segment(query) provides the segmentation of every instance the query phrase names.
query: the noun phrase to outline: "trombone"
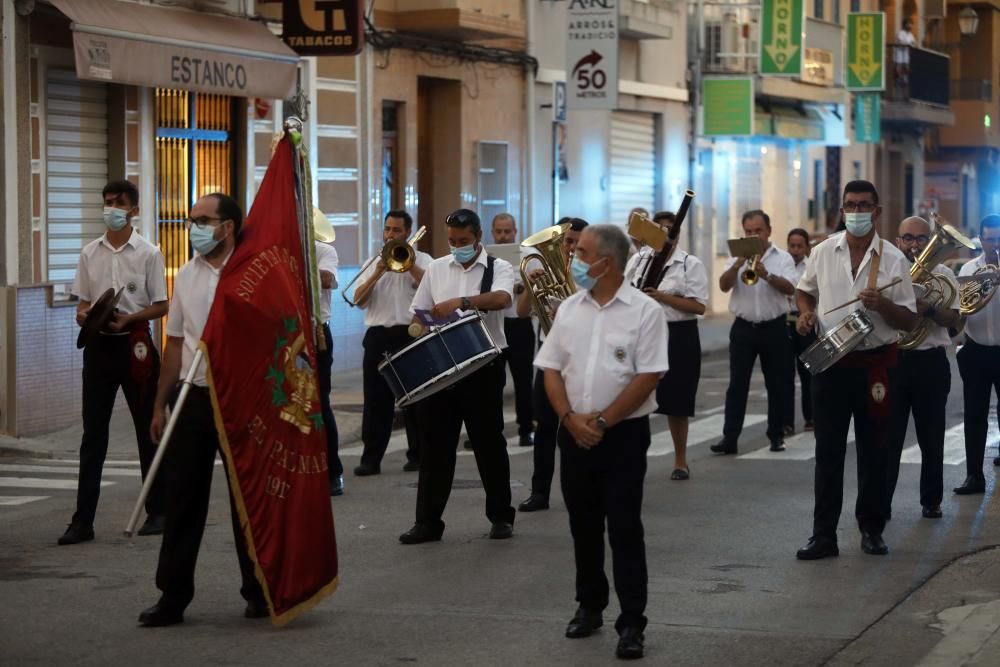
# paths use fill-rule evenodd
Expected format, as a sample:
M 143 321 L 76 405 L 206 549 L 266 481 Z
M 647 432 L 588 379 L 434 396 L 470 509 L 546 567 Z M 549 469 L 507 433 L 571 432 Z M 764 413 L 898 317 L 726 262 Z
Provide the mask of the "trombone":
M 375 260 L 382 259 L 382 265 L 378 268 L 374 278 L 377 282 L 387 271 L 398 273 L 403 273 L 411 269 L 416 259 L 416 245 L 428 229 L 424 226 L 418 229 L 408 241 L 392 240 L 386 242 L 380 252 L 369 259 L 361 268 L 355 276 L 341 292 L 342 296 L 346 303 L 352 307 L 357 307 L 357 302 L 351 300 L 347 294 L 351 287 L 368 269 Z

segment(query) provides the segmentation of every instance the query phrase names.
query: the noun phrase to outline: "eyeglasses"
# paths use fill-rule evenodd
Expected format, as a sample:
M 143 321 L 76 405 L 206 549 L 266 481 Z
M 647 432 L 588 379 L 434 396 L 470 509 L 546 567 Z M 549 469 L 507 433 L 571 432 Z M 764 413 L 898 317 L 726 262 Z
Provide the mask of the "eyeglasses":
M 846 212 L 872 212 L 877 208 L 877 204 L 869 202 L 847 202 L 842 205 L 842 209 Z
M 206 227 L 211 226 L 212 221 L 221 221 L 221 218 L 215 217 L 202 216 L 198 218 L 187 218 L 185 221 L 186 230 L 190 230 L 192 226 L 197 226 L 204 229 Z
M 929 235 L 919 235 L 915 236 L 907 233 L 900 237 L 904 242 L 908 243 L 912 243 L 917 242 L 921 244 L 926 244 L 929 240 Z

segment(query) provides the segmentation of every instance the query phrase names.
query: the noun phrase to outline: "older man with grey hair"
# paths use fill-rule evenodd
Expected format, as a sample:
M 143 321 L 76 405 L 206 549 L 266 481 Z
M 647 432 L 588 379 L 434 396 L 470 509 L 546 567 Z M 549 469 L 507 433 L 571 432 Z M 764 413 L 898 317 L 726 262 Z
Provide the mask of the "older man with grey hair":
M 574 543 L 578 608 L 565 633 L 570 638 L 586 637 L 603 624 L 602 613 L 609 603 L 609 585 L 604 571 L 605 517 L 612 551 L 614 582 L 622 611 L 615 624 L 619 637 L 616 653 L 622 659 L 643 657 L 647 579 L 643 524 L 641 520 L 642 494 L 650 436 L 649 414 L 657 407 L 653 393 L 662 374 L 668 369 L 667 328 L 664 312 L 655 301 L 624 281 L 630 243 L 620 228 L 612 225 L 589 225 L 582 233 L 570 268 L 579 291 L 562 304 L 534 365 L 543 370 L 545 390 L 560 423 L 561 482 Z

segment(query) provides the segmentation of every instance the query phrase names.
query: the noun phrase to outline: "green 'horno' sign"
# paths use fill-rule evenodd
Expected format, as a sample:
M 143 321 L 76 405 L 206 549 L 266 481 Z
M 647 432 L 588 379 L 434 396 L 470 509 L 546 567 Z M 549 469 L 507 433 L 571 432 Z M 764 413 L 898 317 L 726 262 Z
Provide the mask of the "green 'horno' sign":
M 850 90 L 884 90 L 885 80 L 884 13 L 849 13 L 847 26 L 846 87 Z
M 800 76 L 803 62 L 803 0 L 763 0 L 762 9 L 762 21 L 760 47 L 760 74 L 765 75 L 790 76 Z

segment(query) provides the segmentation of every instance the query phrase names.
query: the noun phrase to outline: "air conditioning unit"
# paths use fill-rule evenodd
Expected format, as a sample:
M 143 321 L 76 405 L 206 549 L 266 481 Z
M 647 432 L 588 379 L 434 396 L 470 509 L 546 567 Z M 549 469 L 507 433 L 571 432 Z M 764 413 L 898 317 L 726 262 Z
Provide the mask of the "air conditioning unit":
M 926 19 L 944 19 L 947 15 L 947 0 L 923 0 L 923 17 Z

